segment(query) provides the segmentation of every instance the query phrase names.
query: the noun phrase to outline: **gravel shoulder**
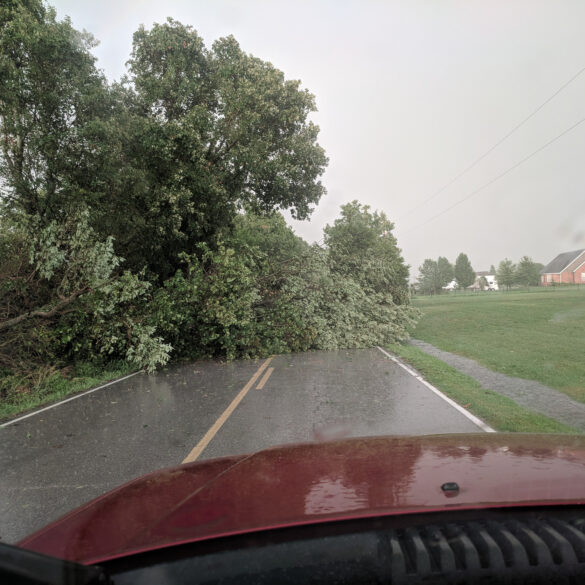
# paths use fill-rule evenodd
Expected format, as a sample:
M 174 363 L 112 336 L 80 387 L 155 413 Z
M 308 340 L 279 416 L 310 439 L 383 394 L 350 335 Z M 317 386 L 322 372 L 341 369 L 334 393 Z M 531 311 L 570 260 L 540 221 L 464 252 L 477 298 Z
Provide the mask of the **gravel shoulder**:
M 512 377 L 500 373 L 494 372 L 472 360 L 452 353 L 441 350 L 430 344 L 420 340 L 412 339 L 410 343 L 424 352 L 441 360 L 459 371 L 477 380 L 483 388 L 495 391 L 511 399 L 519 405 L 531 410 L 542 414 L 585 432 L 585 404 L 573 400 L 564 394 L 535 381 Z

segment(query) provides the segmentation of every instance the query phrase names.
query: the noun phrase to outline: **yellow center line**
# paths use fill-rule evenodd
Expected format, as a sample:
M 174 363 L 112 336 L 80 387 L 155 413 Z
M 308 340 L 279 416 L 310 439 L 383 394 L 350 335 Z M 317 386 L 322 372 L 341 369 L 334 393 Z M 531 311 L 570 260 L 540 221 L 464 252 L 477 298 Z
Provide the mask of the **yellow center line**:
M 261 390 L 264 386 L 268 380 L 270 376 L 274 370 L 274 367 L 270 367 L 266 372 L 257 386 L 256 389 Z
M 267 358 L 226 409 L 220 416 L 195 447 L 191 451 L 181 463 L 194 462 L 200 455 L 222 426 L 237 407 L 268 365 L 274 356 Z

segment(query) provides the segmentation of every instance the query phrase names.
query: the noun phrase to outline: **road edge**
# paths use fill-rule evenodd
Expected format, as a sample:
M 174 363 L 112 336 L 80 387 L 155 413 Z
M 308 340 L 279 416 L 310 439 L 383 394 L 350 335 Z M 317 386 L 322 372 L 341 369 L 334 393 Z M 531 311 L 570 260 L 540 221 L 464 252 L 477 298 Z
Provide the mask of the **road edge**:
M 495 433 L 497 431 L 488 425 L 478 417 L 470 413 L 466 409 L 450 398 L 426 380 L 424 378 L 420 373 L 404 363 L 398 358 L 379 346 L 375 346 L 379 351 L 386 356 L 420 382 L 430 390 L 467 418 L 485 432 L 490 432 Z
M 42 408 L 37 409 L 24 415 L 18 416 L 6 422 L 0 424 L 0 429 L 5 427 L 56 407 L 62 404 L 66 403 L 114 384 L 127 379 L 144 371 L 142 369 L 134 372 L 91 389 L 83 391 Z

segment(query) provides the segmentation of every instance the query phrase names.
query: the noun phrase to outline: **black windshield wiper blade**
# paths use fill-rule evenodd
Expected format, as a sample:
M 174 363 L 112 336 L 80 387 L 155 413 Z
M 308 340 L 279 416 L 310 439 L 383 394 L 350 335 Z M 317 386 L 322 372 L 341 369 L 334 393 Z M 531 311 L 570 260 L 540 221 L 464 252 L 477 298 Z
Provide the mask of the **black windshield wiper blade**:
M 111 582 L 107 574 L 100 566 L 87 566 L 33 552 L 17 547 L 0 543 L 0 583 L 19 585 L 107 585 Z

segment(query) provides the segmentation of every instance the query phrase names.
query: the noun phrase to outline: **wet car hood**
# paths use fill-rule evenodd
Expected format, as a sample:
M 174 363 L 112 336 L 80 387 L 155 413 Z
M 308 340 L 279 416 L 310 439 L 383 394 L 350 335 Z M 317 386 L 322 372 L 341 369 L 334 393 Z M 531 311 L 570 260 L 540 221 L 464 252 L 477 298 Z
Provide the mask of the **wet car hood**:
M 356 518 L 449 510 L 536 505 L 585 504 L 585 437 L 552 435 L 476 434 L 465 435 L 363 438 L 273 448 L 250 455 L 224 458 L 183 465 L 143 476 L 79 508 L 19 543 L 24 548 L 70 560 L 91 563 L 178 544 L 266 529 Z M 459 490 L 445 491 L 442 485 L 455 482 Z

